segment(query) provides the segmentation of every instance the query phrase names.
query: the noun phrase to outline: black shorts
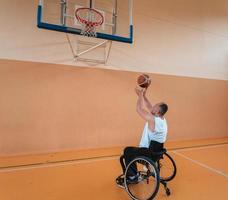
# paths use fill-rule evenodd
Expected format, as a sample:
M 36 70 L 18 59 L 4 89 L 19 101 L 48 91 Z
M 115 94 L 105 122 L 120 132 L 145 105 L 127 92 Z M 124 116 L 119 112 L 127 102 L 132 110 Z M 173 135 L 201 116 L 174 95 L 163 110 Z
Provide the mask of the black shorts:
M 155 161 L 159 158 L 155 156 L 154 157 L 153 152 L 161 152 L 163 149 L 163 143 L 160 143 L 156 141 L 151 141 L 150 144 L 149 148 L 141 147 L 126 147 L 124 150 L 124 154 L 120 157 L 120 161 L 123 171 L 124 174 L 125 172 L 126 166 L 134 159 L 137 157 L 142 156 L 148 157 L 149 158 Z

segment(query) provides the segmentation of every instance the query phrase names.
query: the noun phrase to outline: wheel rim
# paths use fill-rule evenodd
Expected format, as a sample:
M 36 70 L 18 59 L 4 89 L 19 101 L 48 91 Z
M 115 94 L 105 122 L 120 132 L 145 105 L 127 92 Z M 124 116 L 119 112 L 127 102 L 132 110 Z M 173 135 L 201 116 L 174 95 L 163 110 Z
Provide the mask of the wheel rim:
M 174 161 L 169 154 L 165 153 L 163 154 L 163 158 L 158 161 L 159 169 L 160 179 L 165 181 L 169 181 L 173 179 L 175 177 L 176 173 L 176 166 Z
M 151 199 L 155 197 L 159 188 L 159 174 L 157 169 L 152 161 L 148 159 L 143 157 L 140 157 L 135 159 L 127 166 L 125 174 L 125 181 L 124 179 L 125 187 L 126 189 L 131 198 L 135 200 L 147 200 Z M 139 174 L 139 182 L 133 184 L 128 182 L 127 178 L 131 170 L 133 165 L 135 165 Z

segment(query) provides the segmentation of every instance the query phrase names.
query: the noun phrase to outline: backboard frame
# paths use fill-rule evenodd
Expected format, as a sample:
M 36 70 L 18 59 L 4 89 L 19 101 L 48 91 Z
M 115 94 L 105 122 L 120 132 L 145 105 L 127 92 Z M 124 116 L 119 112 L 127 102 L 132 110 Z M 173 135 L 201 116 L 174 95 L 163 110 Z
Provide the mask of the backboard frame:
M 37 11 L 37 27 L 40 28 L 56 31 L 61 32 L 73 34 L 81 35 L 81 29 L 79 29 L 75 27 L 68 27 L 63 25 L 59 25 L 48 23 L 42 21 L 43 4 L 43 0 L 39 0 L 39 3 Z M 114 35 L 98 32 L 96 34 L 96 38 L 121 42 L 126 43 L 133 43 L 133 25 L 132 14 L 133 4 L 133 0 L 128 0 L 129 10 L 129 30 L 128 37 L 123 37 L 118 35 Z

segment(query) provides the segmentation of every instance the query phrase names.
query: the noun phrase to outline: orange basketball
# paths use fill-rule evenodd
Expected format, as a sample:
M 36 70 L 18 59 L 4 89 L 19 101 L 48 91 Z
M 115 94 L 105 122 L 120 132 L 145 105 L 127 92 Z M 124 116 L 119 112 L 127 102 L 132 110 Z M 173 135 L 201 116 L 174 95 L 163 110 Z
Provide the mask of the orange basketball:
M 137 79 L 137 83 L 140 87 L 145 88 L 149 87 L 150 83 L 151 83 L 151 79 L 150 79 L 149 75 L 145 74 L 140 75 Z

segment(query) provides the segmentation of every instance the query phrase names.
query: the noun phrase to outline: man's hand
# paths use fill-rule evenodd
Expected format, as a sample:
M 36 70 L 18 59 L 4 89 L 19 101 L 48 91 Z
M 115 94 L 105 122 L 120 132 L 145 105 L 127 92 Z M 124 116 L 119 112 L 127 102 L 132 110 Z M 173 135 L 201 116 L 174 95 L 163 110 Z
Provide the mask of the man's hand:
M 136 86 L 135 91 L 138 96 L 142 96 L 141 95 L 143 96 L 145 92 L 145 90 L 146 89 L 137 87 Z

